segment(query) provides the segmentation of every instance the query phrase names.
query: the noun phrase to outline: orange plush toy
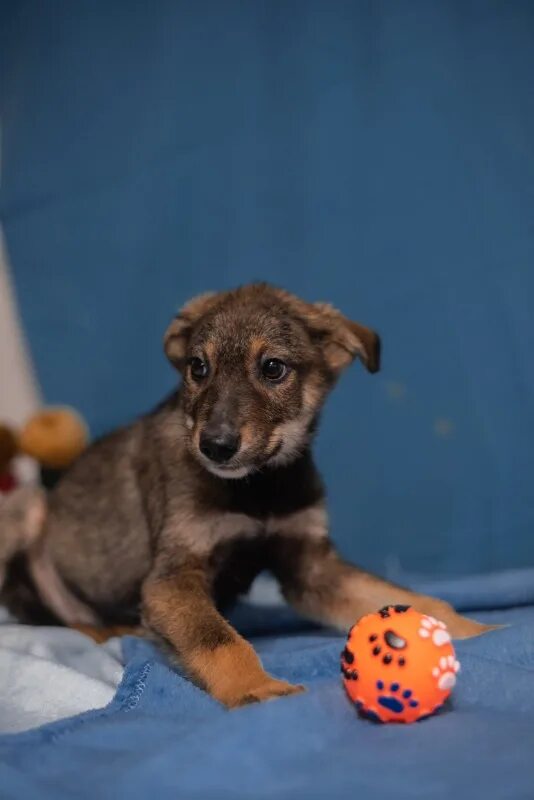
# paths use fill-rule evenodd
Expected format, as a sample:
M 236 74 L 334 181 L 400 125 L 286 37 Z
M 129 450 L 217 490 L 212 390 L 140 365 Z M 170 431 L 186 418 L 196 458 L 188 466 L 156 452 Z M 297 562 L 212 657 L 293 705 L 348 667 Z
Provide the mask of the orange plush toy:
M 406 606 L 395 605 L 383 608 L 379 612 L 363 617 L 351 630 L 341 657 L 341 668 L 347 693 L 362 715 L 377 722 L 413 722 L 432 715 L 441 709 L 456 681 L 456 675 L 460 667 L 448 632 L 444 623 Z

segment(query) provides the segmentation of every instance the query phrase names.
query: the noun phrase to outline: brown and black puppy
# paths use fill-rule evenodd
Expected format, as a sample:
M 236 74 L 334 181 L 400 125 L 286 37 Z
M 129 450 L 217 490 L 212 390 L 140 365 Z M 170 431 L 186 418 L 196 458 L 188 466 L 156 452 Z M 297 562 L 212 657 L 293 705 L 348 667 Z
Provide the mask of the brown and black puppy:
M 169 645 L 192 679 L 229 707 L 292 693 L 302 689 L 267 675 L 250 644 L 237 634 L 220 612 L 248 588 L 261 570 L 268 569 L 276 576 L 288 601 L 307 616 L 345 629 L 362 615 L 387 604 L 406 603 L 446 621 L 455 637 L 479 634 L 485 627 L 457 615 L 449 605 L 389 584 L 341 561 L 329 539 L 323 489 L 309 449 L 322 403 L 344 368 L 358 356 L 371 373 L 379 369 L 379 340 L 376 334 L 325 304 L 309 304 L 284 291 L 260 284 L 194 299 L 175 317 L 165 336 L 165 353 L 184 378 L 180 390 L 150 415 L 92 445 L 50 495 L 44 538 L 46 553 L 67 586 L 106 626 L 140 622 Z M 76 607 L 69 613 L 64 604 L 54 610 L 69 624 L 81 622 Z

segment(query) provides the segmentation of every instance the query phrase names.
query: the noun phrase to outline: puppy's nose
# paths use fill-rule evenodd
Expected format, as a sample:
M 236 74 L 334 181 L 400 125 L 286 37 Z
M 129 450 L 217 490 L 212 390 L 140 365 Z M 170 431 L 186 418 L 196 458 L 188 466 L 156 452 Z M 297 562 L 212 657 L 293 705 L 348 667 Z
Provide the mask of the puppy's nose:
M 203 455 L 215 463 L 221 464 L 230 460 L 238 451 L 240 444 L 240 437 L 231 431 L 227 430 L 212 431 L 206 430 L 200 435 L 199 448 Z

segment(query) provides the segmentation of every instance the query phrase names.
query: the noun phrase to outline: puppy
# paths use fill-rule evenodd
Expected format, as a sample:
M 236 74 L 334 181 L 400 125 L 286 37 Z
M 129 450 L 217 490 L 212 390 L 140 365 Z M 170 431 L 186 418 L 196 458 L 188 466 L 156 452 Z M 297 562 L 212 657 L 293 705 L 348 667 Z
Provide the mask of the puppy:
M 48 597 L 47 603 L 68 625 L 88 621 L 77 602 L 104 625 L 140 624 L 167 644 L 192 679 L 228 708 L 294 693 L 303 689 L 267 675 L 251 645 L 233 629 L 220 612 L 248 589 L 260 571 L 269 570 L 277 579 L 286 598 L 299 612 L 316 620 L 345 629 L 364 614 L 387 604 L 409 604 L 446 622 L 454 636 L 477 635 L 485 626 L 459 616 L 446 603 L 394 586 L 342 561 L 329 539 L 323 486 L 313 461 L 311 444 L 322 404 L 343 370 L 357 357 L 371 374 L 379 369 L 380 345 L 378 336 L 365 326 L 351 321 L 329 305 L 307 303 L 282 290 L 260 283 L 232 291 L 200 296 L 188 303 L 171 323 L 164 338 L 166 356 L 183 377 L 181 387 L 152 413 L 90 446 L 50 495 L 43 539 L 47 558 L 77 601 L 72 607 Z M 47 581 L 33 576 L 44 595 Z M 105 632 L 94 631 L 97 638 L 105 638 Z

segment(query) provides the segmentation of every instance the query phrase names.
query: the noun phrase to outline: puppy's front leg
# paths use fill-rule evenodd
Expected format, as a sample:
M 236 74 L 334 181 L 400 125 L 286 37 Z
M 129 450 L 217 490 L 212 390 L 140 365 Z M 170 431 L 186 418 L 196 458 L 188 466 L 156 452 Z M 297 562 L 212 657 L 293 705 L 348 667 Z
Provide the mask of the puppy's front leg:
M 197 565 L 183 566 L 173 574 L 159 577 L 157 573 L 147 579 L 143 588 L 143 616 L 145 624 L 172 645 L 180 663 L 194 681 L 219 701 L 230 708 L 303 691 L 303 687 L 275 679 L 265 672 L 252 646 L 235 631 L 216 609 L 210 595 L 207 577 L 202 567 Z
M 404 604 L 412 606 L 421 612 L 435 617 L 446 623 L 452 636 L 456 638 L 464 638 L 478 635 L 492 628 L 460 615 L 446 602 L 410 591 L 380 579 L 343 561 L 338 555 L 327 537 L 312 539 L 301 536 L 292 537 L 285 534 L 272 538 L 272 570 L 279 579 L 284 596 L 302 614 L 318 621 L 346 630 L 365 614 L 374 612 L 386 605 Z

